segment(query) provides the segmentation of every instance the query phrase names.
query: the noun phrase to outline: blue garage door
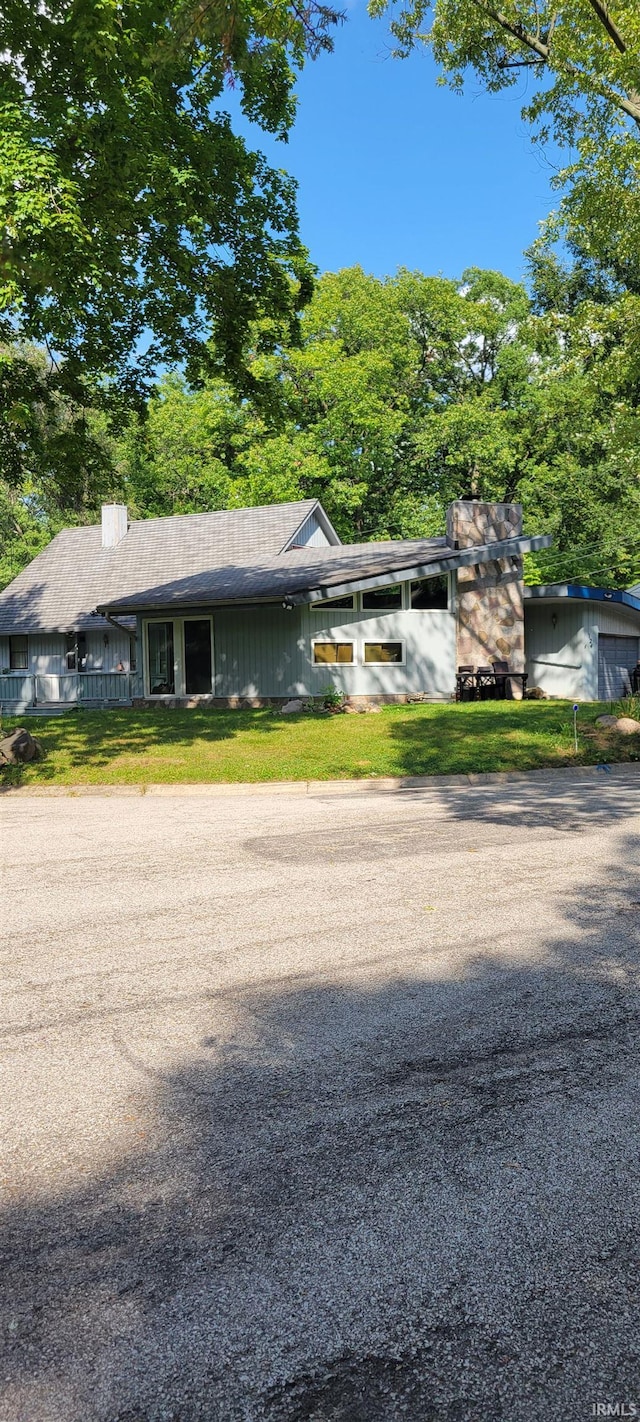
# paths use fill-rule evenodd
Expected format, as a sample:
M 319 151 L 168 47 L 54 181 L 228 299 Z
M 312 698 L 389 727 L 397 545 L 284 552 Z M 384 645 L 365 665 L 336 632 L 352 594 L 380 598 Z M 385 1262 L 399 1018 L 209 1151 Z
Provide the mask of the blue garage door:
M 638 661 L 640 638 L 631 636 L 622 636 L 600 635 L 598 639 L 598 698 L 603 701 L 611 701 L 628 694 L 630 687 L 630 676 Z

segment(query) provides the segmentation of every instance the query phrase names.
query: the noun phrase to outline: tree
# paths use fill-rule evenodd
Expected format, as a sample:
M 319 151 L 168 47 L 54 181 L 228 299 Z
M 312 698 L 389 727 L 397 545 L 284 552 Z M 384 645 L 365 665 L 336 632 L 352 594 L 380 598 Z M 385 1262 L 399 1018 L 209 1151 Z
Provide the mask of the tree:
M 445 467 L 436 447 L 449 411 L 457 410 L 467 427 L 483 413 L 496 423 L 500 404 L 506 405 L 527 375 L 529 357 L 524 351 L 522 332 L 531 312 L 525 290 L 497 273 L 470 270 L 459 283 L 405 271 L 381 282 L 356 267 L 322 277 L 302 318 L 300 344 L 281 344 L 275 352 L 261 354 L 257 340 L 252 361 L 253 395 L 241 402 L 219 381 L 210 382 L 202 392 L 190 391 L 181 379 L 165 378 L 150 405 L 147 423 L 137 429 L 123 456 L 131 503 L 152 512 L 170 512 L 316 496 L 321 499 L 344 539 L 420 536 L 442 530 L 447 499 L 474 490 L 474 454 L 468 440 L 454 468 Z
M 264 311 L 294 327 L 296 312 L 309 296 L 311 270 L 298 236 L 294 182 L 242 142 L 223 107 L 224 85 L 237 88 L 245 115 L 267 131 L 285 139 L 294 115 L 293 77 L 307 55 L 327 46 L 338 13 L 316 0 L 224 0 L 213 5 L 197 0 L 51 0 L 46 6 L 6 0 L 0 16 L 0 306 L 4 321 L 0 336 L 28 340 L 50 349 L 71 382 L 89 374 L 116 378 L 125 394 L 162 364 L 183 365 L 191 379 L 216 369 L 221 359 L 236 377 L 242 369 L 247 328 Z
M 525 72 L 530 79 L 530 98 L 523 111 L 542 141 L 552 135 L 556 143 L 571 150 L 571 159 L 556 181 L 565 191 L 560 211 L 548 230 L 553 237 L 561 230 L 576 250 L 593 259 L 634 289 L 640 289 L 640 10 L 636 0 L 616 0 L 611 6 L 600 0 L 478 0 L 411 0 L 398 9 L 391 24 L 402 56 L 418 43 L 428 43 L 441 70 L 443 80 L 459 91 L 471 70 L 492 93 L 521 83 Z M 371 0 L 370 10 L 377 15 L 389 8 L 388 0 Z
M 145 416 L 117 431 L 107 409 L 85 411 L 55 387 L 55 373 L 33 352 L 22 353 L 27 412 L 17 401 L 0 437 L 15 459 L 11 484 L 0 485 L 0 540 L 5 529 L 9 547 L 0 575 L 8 579 L 62 523 L 97 520 L 102 497 L 123 497 L 136 518 L 319 497 L 345 541 L 443 534 L 447 503 L 467 497 L 522 501 L 527 531 L 553 533 L 553 548 L 527 558 L 529 581 L 581 581 L 627 586 L 640 578 L 640 297 L 607 289 L 598 301 L 599 278 L 587 270 L 576 276 L 550 258 L 538 266 L 534 297 L 499 273 L 471 269 L 457 282 L 406 271 L 380 281 L 356 267 L 322 277 L 302 317 L 300 342 L 275 341 L 261 321 L 251 335 L 249 393 L 243 395 L 218 375 L 194 390 L 178 372 L 164 374 L 150 398 Z

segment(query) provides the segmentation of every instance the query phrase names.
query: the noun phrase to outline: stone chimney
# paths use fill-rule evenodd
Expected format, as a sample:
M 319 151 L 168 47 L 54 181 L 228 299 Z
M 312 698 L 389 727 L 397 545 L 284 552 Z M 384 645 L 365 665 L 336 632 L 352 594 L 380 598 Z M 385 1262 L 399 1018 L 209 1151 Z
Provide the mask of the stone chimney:
M 102 548 L 115 548 L 122 540 L 128 531 L 128 513 L 126 504 L 102 504 L 101 516 L 102 532 Z
M 456 575 L 457 664 L 486 665 L 497 659 L 507 660 L 515 671 L 523 671 L 525 662 L 522 558 L 516 556 L 459 568 Z M 456 501 L 450 505 L 447 514 L 447 537 L 454 548 L 464 549 L 516 537 L 522 534 L 522 507 L 518 504 L 485 503 L 478 501 Z M 517 683 L 511 683 L 514 696 L 520 695 Z

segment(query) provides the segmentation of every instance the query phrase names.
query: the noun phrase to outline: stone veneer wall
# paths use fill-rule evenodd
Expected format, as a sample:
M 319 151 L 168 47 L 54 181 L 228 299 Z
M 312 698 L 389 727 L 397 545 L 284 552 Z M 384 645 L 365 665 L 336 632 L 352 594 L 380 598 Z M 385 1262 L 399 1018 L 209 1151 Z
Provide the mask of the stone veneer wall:
M 525 664 L 523 587 L 523 566 L 521 558 L 508 558 L 457 569 L 457 664 L 488 665 L 495 659 L 506 659 L 515 671 L 523 671 Z M 447 517 L 447 533 L 454 546 L 465 548 L 518 536 L 522 531 L 522 507 L 517 504 L 502 504 L 471 501 L 458 501 L 449 506 Z M 518 683 L 511 683 L 513 695 L 520 695 Z

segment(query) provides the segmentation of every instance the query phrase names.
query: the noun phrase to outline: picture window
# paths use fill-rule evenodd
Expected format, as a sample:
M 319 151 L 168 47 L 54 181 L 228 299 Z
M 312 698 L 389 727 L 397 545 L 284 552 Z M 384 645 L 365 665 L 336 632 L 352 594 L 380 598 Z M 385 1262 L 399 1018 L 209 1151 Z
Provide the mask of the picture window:
M 404 660 L 404 651 L 402 642 L 364 642 L 364 664 L 401 664 Z
M 315 665 L 354 664 L 354 644 L 343 642 L 314 642 L 313 647 L 313 660 Z

